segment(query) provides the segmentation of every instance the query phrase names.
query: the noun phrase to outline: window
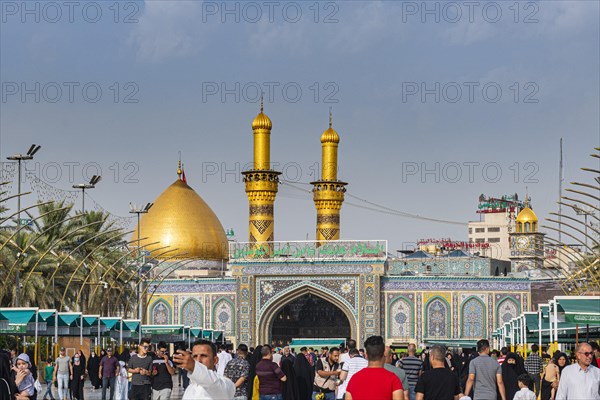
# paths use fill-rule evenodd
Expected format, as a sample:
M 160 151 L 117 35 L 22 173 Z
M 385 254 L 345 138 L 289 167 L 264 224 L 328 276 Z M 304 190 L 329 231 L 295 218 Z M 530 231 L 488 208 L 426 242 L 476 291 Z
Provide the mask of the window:
M 471 234 L 472 234 L 472 228 L 468 228 L 468 233 Z
M 488 227 L 488 232 L 500 232 L 500 228 L 498 227 L 490 227 L 489 229 Z
M 475 231 L 477 233 L 481 233 L 485 232 L 485 228 L 476 228 Z
M 483 238 L 477 238 L 476 240 L 475 238 L 475 243 L 484 243 L 485 239 Z
M 488 243 L 498 243 L 500 242 L 500 238 L 489 238 L 488 241 Z

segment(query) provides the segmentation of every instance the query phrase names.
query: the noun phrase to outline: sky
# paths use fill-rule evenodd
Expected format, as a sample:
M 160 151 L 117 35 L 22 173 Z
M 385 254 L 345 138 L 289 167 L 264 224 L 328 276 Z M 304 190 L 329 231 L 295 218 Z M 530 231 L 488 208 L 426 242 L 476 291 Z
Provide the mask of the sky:
M 224 228 L 234 230 L 239 241 L 246 241 L 248 205 L 240 173 L 252 162 L 252 121 L 258 112 L 260 92 L 265 92 L 265 113 L 272 119 L 271 160 L 288 183 L 280 186 L 275 205 L 275 240 L 314 240 L 316 213 L 308 183 L 319 177 L 320 135 L 327 128 L 330 108 L 340 137 L 338 178 L 348 182 L 346 202 L 341 211 L 341 239 L 388 239 L 390 251 L 407 247 L 420 238 L 467 239 L 466 221 L 477 220 L 478 196 L 530 193 L 533 208 L 542 221 L 557 209 L 559 172 L 559 140 L 563 138 L 565 188 L 573 181 L 590 181 L 590 174 L 579 171 L 580 167 L 598 167 L 598 160 L 588 156 L 600 145 L 599 3 L 595 1 L 464 2 L 361 1 L 321 2 L 106 1 L 86 2 L 1 1 L 0 37 L 0 157 L 26 152 L 32 142 L 43 146 L 25 168 L 48 185 L 44 193 L 24 197 L 24 205 L 31 205 L 40 196 L 73 196 L 71 186 L 100 173 L 102 180 L 85 201 L 127 218 L 130 204 L 150 203 L 175 180 L 180 151 L 188 182 L 217 214 Z M 381 213 L 349 204 L 368 205 L 365 201 L 406 213 L 457 223 L 436 222 Z M 13 176 L 14 166 L 3 164 L 3 178 Z

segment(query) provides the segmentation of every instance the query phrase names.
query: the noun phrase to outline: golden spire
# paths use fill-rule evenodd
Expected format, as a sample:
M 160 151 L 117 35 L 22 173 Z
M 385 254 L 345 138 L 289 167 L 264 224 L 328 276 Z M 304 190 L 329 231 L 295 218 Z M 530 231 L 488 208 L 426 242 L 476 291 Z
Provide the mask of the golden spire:
M 321 143 L 325 144 L 326 143 L 338 144 L 340 140 L 338 133 L 332 128 L 332 113 L 331 108 L 330 106 L 329 115 L 329 126 L 327 130 L 323 132 L 322 136 L 321 137 Z M 337 150 L 336 152 L 336 160 L 337 158 Z
M 268 116 L 264 112 L 264 108 L 263 95 L 261 95 L 260 107 L 260 111 L 256 118 L 252 121 L 252 127 L 253 131 L 259 130 L 265 130 L 270 131 L 272 128 L 272 123 Z
M 182 171 L 181 154 L 178 162 L 178 166 L 177 173 L 179 179 L 181 179 Z
M 264 96 L 261 94 L 260 107 L 260 112 L 252 123 L 254 146 L 254 159 L 253 168 L 243 172 L 246 193 L 249 201 L 249 243 L 262 243 L 274 241 L 274 203 L 278 187 L 280 172 L 271 170 L 270 159 L 270 139 L 272 124 L 270 118 L 264 114 Z M 256 245 L 265 251 L 263 255 L 272 253 L 273 243 Z
M 339 240 L 340 236 L 340 212 L 344 197 L 346 183 L 337 180 L 339 135 L 332 127 L 332 112 L 330 107 L 329 114 L 329 128 L 321 135 L 322 151 L 322 165 L 321 180 L 310 183 L 314 186 L 313 191 L 313 198 L 317 212 L 317 217 L 316 238 L 321 245 L 323 241 L 335 240 Z

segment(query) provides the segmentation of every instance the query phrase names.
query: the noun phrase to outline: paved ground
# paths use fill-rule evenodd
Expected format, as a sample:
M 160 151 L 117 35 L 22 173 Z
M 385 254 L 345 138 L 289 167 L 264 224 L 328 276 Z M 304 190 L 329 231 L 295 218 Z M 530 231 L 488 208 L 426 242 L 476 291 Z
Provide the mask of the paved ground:
M 89 380 L 87 380 L 84 387 L 84 400 L 101 400 L 102 389 L 93 390 Z M 178 380 L 178 375 L 173 376 L 174 388 L 170 398 L 172 400 L 178 400 L 182 398 L 183 392 L 183 388 L 179 387 Z M 56 400 L 58 399 L 57 394 L 58 395 L 57 389 L 53 387 L 53 394 Z M 38 395 L 38 399 L 42 399 L 43 392 Z M 45 392 L 47 386 L 43 385 L 43 391 Z M 107 394 L 107 400 L 109 399 L 108 392 Z

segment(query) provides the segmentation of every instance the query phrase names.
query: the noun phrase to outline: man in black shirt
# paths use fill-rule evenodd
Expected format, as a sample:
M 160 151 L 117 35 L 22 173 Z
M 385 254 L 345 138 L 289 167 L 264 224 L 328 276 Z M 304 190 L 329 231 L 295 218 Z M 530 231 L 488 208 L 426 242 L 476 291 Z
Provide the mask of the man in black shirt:
M 172 377 L 175 373 L 175 369 L 172 362 L 169 358 L 167 351 L 167 344 L 163 341 L 158 343 L 155 356 L 153 360 L 153 369 L 152 376 L 153 374 L 152 387 L 152 400 L 170 400 L 173 384 Z
M 445 368 L 445 356 L 446 350 L 442 346 L 434 345 L 429 352 L 429 356 L 431 369 L 423 373 L 419 378 L 415 388 L 416 396 L 416 400 L 459 400 L 463 395 L 460 388 L 458 377 L 448 369 Z

